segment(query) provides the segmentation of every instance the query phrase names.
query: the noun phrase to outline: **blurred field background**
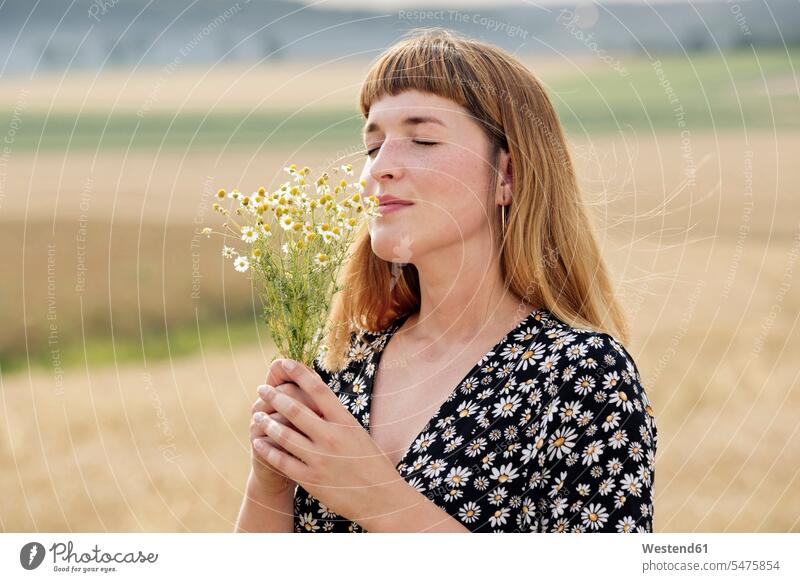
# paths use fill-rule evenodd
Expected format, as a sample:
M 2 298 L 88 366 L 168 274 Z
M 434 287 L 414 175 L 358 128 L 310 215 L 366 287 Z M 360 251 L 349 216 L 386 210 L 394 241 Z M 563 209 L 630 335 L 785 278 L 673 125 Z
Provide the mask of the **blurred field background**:
M 282 167 L 294 162 L 315 167 L 349 162 L 362 169 L 356 96 L 370 58 L 358 58 L 184 67 L 170 74 L 153 67 L 0 77 L 0 128 L 8 145 L 0 160 L 0 243 L 4 265 L 0 297 L 0 486 L 0 531 L 231 531 L 248 471 L 248 413 L 273 352 L 248 284 L 219 254 L 220 240 L 199 235 L 202 226 L 220 224 L 209 208 L 218 187 L 250 190 L 283 182 Z M 655 409 L 660 438 L 656 469 L 655 531 L 800 532 L 800 449 L 797 445 L 800 412 L 797 265 L 800 248 L 800 103 L 796 70 L 800 47 L 775 47 L 619 56 L 628 74 L 624 77 L 594 56 L 520 56 L 547 86 L 565 125 L 587 200 L 595 211 L 605 249 L 631 316 L 635 336 L 630 346 Z

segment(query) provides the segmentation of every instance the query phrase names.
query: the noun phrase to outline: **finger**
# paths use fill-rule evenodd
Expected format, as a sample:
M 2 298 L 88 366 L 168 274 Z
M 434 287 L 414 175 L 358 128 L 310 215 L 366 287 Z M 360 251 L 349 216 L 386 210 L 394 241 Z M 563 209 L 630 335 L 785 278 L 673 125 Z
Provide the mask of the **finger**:
M 277 471 L 295 482 L 308 481 L 310 474 L 310 469 L 303 463 L 285 452 L 278 449 L 262 440 L 257 439 L 252 444 L 261 458 Z
M 292 426 L 312 440 L 314 442 L 319 443 L 322 435 L 328 432 L 330 428 L 325 421 L 301 402 L 283 393 L 275 393 L 269 398 L 276 410 L 280 413 L 290 422 Z
M 287 394 L 304 404 L 321 417 L 321 413 L 305 394 L 293 383 L 289 382 L 278 385 L 274 388 L 265 384 L 259 385 L 257 389 L 259 396 L 251 408 L 251 415 L 257 412 L 263 412 L 269 415 L 283 424 L 290 425 L 289 421 L 282 415 L 277 413 L 272 403 L 270 402 L 271 390 Z
M 346 411 L 337 397 L 316 372 L 303 364 L 291 359 L 279 359 L 272 362 L 266 383 L 274 386 L 278 383 L 293 382 L 305 393 L 318 408 L 326 420 L 349 425 L 350 419 L 342 413 Z
M 296 457 L 307 462 L 314 450 L 313 444 L 308 438 L 289 426 L 285 426 L 271 419 L 268 415 L 261 413 L 254 414 L 254 420 L 260 423 L 264 426 L 265 434 L 274 440 L 282 448 Z
M 250 440 L 261 437 L 267 439 L 268 442 L 277 446 L 281 446 L 276 444 L 272 438 L 266 435 L 263 423 L 259 423 L 254 420 L 252 416 L 259 411 L 269 415 L 272 419 L 286 426 L 291 426 L 291 424 L 281 413 L 277 412 L 271 403 L 259 397 L 252 407 L 250 429 Z
M 267 414 L 270 414 L 275 412 L 274 408 L 271 403 L 266 400 L 259 394 L 259 398 L 254 402 L 251 408 L 251 415 L 257 412 L 263 412 Z
M 251 415 L 253 415 L 258 412 L 262 412 L 268 415 L 274 420 L 282 424 L 293 428 L 291 422 L 284 417 L 281 413 L 277 412 L 271 402 L 260 395 L 253 405 L 251 411 Z M 250 437 L 251 442 L 254 438 L 263 437 L 271 444 L 280 447 L 271 437 L 267 436 L 263 424 L 255 421 L 251 416 Z M 299 391 L 294 384 L 283 384 L 277 388 L 293 386 L 295 390 Z M 260 385 L 259 392 L 263 391 L 265 385 Z
M 285 393 L 300 401 L 320 416 L 322 415 L 318 408 L 304 392 L 292 382 L 287 382 L 273 387 L 266 384 L 259 385 L 257 389 L 259 396 L 251 408 L 251 414 L 261 411 L 269 414 L 275 411 L 264 395 L 268 393 L 270 388 L 280 392 Z
M 254 462 L 262 466 L 271 471 L 275 471 L 280 473 L 277 469 L 268 463 L 259 449 L 263 449 L 264 444 L 268 445 L 281 452 L 288 454 L 269 437 L 263 436 L 261 437 L 251 439 L 253 458 Z M 295 458 L 290 455 L 290 457 Z
M 260 453 L 258 448 L 261 441 L 262 441 L 271 446 L 277 446 L 269 437 L 262 436 L 260 437 L 251 437 L 251 441 L 254 461 L 255 462 L 272 470 L 275 469 L 268 464 Z
M 289 422 L 281 413 L 277 412 L 272 403 L 260 397 L 258 401 L 252 406 L 251 416 L 258 412 L 262 412 L 269 415 L 270 417 L 279 422 L 286 425 L 290 424 Z
M 263 395 L 269 391 L 270 389 L 289 394 L 295 396 L 303 393 L 293 382 L 287 382 L 276 386 L 272 386 L 268 384 L 262 384 L 257 387 L 257 393 L 259 394 L 259 398 L 265 402 L 260 403 L 257 399 L 252 408 L 252 414 L 260 410 L 269 413 L 275 411 L 269 408 L 268 401 L 263 398 Z
M 266 439 L 271 444 L 280 447 L 273 439 L 266 434 L 263 423 L 256 422 L 252 417 L 251 420 L 249 438 L 252 443 L 256 439 Z M 277 417 L 284 418 L 279 413 L 273 413 L 270 417 Z
M 287 382 L 274 387 L 276 391 L 284 393 L 301 402 L 320 416 L 323 416 L 317 405 L 312 401 L 310 397 L 293 382 Z
M 258 422 L 255 418 L 255 413 L 251 418 L 250 433 L 251 439 L 260 436 L 264 436 L 266 435 L 264 423 Z M 290 422 L 281 414 L 277 412 L 274 412 L 268 415 L 269 417 L 283 425 L 293 428 Z
M 259 398 L 265 402 L 264 406 L 258 407 L 267 413 L 275 412 L 275 408 L 271 401 L 273 395 L 277 393 L 285 394 L 303 404 L 318 416 L 322 416 L 318 408 L 302 390 L 293 383 L 284 383 L 275 387 L 265 384 L 258 387 Z M 253 414 L 258 410 L 254 409 Z

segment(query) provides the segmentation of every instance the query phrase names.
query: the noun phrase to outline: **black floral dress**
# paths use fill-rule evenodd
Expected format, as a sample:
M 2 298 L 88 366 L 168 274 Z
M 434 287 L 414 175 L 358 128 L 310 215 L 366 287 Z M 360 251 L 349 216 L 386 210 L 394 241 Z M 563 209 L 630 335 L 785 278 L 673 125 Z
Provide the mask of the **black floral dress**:
M 643 388 L 635 362 L 620 343 L 607 334 L 572 327 L 545 310 L 534 310 L 476 363 L 416 437 L 395 468 L 406 481 L 472 532 L 651 532 L 653 519 L 652 498 L 657 435 L 653 409 Z M 382 332 L 363 331 L 351 337 L 349 366 L 332 375 L 315 363 L 315 368 L 357 420 L 368 430 L 372 385 L 383 348 L 409 315 L 404 315 Z M 359 524 L 336 514 L 298 485 L 294 496 L 294 528 L 296 532 L 365 532 Z

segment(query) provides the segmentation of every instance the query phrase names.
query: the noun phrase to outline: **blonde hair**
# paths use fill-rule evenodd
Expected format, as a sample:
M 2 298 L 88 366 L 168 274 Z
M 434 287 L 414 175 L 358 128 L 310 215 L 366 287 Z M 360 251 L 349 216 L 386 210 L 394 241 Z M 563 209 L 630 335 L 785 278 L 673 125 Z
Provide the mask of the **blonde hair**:
M 439 27 L 415 29 L 381 55 L 367 73 L 359 98 L 361 112 L 366 120 L 372 105 L 382 97 L 413 89 L 449 99 L 465 108 L 484 128 L 496 160 L 500 147 L 509 153 L 513 175 L 513 193 L 506 219 L 505 237 L 499 237 L 500 263 L 504 283 L 513 294 L 540 308 L 544 308 L 569 325 L 609 333 L 624 343 L 629 339 L 626 319 L 617 301 L 594 231 L 584 206 L 560 122 L 544 88 L 531 71 L 507 51 Z M 411 264 L 399 265 L 380 259 L 372 250 L 369 231 L 364 227 L 353 244 L 351 257 L 339 276 L 340 291 L 336 294 L 328 322 L 322 366 L 336 372 L 347 364 L 349 343 L 359 330 L 378 331 L 386 328 L 398 317 L 420 309 L 420 293 L 417 269 Z M 498 207 L 494 228 L 500 223 L 502 207 Z

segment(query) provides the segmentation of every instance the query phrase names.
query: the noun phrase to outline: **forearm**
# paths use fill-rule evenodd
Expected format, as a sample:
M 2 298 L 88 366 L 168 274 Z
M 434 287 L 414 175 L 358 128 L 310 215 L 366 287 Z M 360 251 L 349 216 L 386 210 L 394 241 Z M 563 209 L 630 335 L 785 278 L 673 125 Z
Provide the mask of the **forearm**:
M 245 494 L 235 528 L 234 532 L 278 532 L 289 533 L 293 532 L 293 489 L 283 493 L 275 495 L 259 491 L 251 475 L 248 481 Z
M 355 520 L 369 532 L 378 533 L 410 532 L 441 533 L 470 533 L 470 530 L 414 488 L 401 478 L 389 485 L 385 491 L 380 493 L 369 512 L 369 516 Z

